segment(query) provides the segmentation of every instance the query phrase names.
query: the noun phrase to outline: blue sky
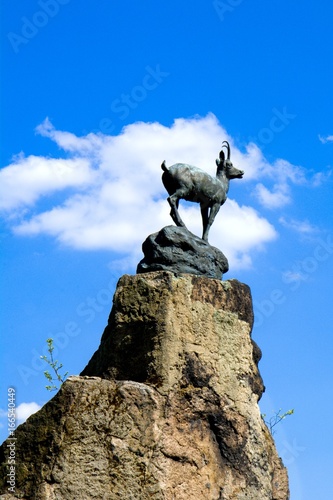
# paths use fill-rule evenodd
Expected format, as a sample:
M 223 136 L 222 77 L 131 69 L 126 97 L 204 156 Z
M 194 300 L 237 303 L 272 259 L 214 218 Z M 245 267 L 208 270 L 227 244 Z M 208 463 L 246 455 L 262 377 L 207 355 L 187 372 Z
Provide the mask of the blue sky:
M 2 264 L 1 409 L 1 438 L 6 438 L 7 387 L 15 387 L 21 420 L 48 400 L 40 355 L 45 354 L 47 337 L 54 337 L 58 357 L 70 374 L 80 373 L 97 347 L 108 317 L 116 282 L 123 273 L 134 274 L 141 255 L 141 244 L 148 235 L 172 223 L 161 178 L 160 163 L 189 162 L 212 173 L 222 140 L 230 140 L 234 165 L 246 171 L 243 179 L 231 182 L 228 202 L 222 207 L 211 230 L 210 243 L 221 249 L 229 259 L 230 270 L 225 279 L 237 278 L 251 287 L 256 318 L 253 336 L 263 352 L 260 368 L 267 389 L 260 406 L 268 416 L 281 409 L 296 412 L 279 425 L 275 437 L 280 455 L 288 467 L 292 500 L 327 500 L 332 494 L 330 475 L 333 465 L 331 428 L 332 400 L 332 286 L 333 264 L 332 195 L 333 108 L 332 99 L 332 2 L 272 0 L 174 1 L 119 2 L 63 0 L 17 1 L 3 3 L 1 17 L 1 152 L 0 193 Z M 180 207 L 192 232 L 200 233 L 200 218 L 197 204 Z

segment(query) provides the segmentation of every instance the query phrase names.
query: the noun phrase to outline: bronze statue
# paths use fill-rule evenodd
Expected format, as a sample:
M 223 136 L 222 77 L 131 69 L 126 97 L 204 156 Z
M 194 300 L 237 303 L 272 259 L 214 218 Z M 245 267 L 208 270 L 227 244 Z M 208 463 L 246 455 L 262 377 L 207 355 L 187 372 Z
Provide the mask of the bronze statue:
M 164 161 L 161 166 L 164 172 L 162 175 L 162 181 L 169 195 L 168 200 L 171 207 L 170 215 L 177 226 L 186 227 L 179 214 L 178 209 L 180 199 L 200 203 L 203 227 L 202 239 L 208 242 L 208 233 L 220 208 L 226 202 L 229 185 L 229 180 L 243 177 L 244 172 L 234 167 L 230 159 L 230 146 L 228 142 L 224 140 L 218 159 L 216 160 L 217 170 L 215 178 L 198 168 L 190 165 L 179 163 L 173 165 L 168 169 Z M 223 148 L 227 148 L 227 159 L 225 155 Z

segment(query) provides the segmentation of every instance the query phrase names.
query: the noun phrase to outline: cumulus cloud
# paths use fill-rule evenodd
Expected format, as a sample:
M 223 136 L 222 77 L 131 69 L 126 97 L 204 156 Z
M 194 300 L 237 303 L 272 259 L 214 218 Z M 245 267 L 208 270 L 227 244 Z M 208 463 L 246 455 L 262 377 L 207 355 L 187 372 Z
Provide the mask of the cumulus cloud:
M 17 420 L 19 424 L 24 423 L 27 418 L 38 411 L 41 407 L 41 406 L 34 402 L 29 402 L 31 403 L 22 403 L 17 406 L 16 410 L 16 414 Z
M 88 161 L 84 158 L 74 159 L 53 159 L 35 156 L 24 157 L 24 155 L 19 155 L 10 166 L 3 168 L 0 172 L 0 210 L 16 210 L 22 207 L 32 206 L 39 198 L 70 187 L 75 188 L 86 186 L 93 181 L 93 173 L 90 169 Z
M 228 199 L 223 208 L 223 212 L 219 218 L 215 220 L 211 230 L 211 240 L 216 242 L 216 246 L 223 249 L 223 251 L 228 257 L 230 265 L 234 268 L 246 268 L 251 266 L 251 251 L 255 250 L 263 250 L 265 244 L 276 239 L 278 235 L 273 226 L 252 207 L 238 205 L 234 200 Z
M 216 170 L 215 159 L 222 140 L 229 140 L 232 150 L 232 160 L 235 166 L 245 171 L 244 179 L 232 182 L 253 183 L 252 191 L 257 202 L 265 208 L 279 208 L 291 202 L 291 185 L 307 183 L 304 170 L 281 159 L 269 164 L 259 147 L 250 142 L 242 152 L 212 113 L 205 117 L 183 118 L 176 119 L 170 127 L 157 123 L 136 123 L 126 126 L 118 136 L 91 133 L 80 138 L 69 132 L 56 130 L 48 118 L 35 129 L 37 133 L 52 140 L 67 154 L 67 158 L 47 158 L 40 156 L 26 157 L 22 154 L 14 158 L 11 164 L 0 170 L 1 208 L 17 235 L 34 235 L 47 234 L 63 244 L 73 248 L 90 250 L 107 249 L 130 255 L 141 253 L 141 243 L 147 235 L 171 223 L 165 190 L 162 184 L 160 164 L 164 159 L 168 165 L 178 162 L 186 162 L 202 168 L 214 176 Z M 231 197 L 227 202 L 216 219 L 211 231 L 210 243 L 222 249 L 228 256 L 231 265 L 244 267 L 251 265 L 251 252 L 260 249 L 277 237 L 276 231 L 266 218 L 252 207 L 237 204 Z M 201 234 L 200 210 L 197 204 L 181 206 L 183 220 L 195 234 Z
M 35 402 L 32 402 L 28 403 L 23 403 L 19 404 L 16 408 L 15 415 L 16 413 L 17 424 L 20 424 L 26 421 L 27 418 L 31 415 L 37 412 L 41 407 L 40 405 L 39 405 Z M 8 411 L 5 410 L 0 408 L 0 417 L 1 419 L 8 418 Z M 0 427 L 4 427 L 4 426 L 1 422 Z
M 289 187 L 285 185 L 274 185 L 272 190 L 270 190 L 261 183 L 258 183 L 254 190 L 254 193 L 263 207 L 270 208 L 278 208 L 286 205 L 291 202 L 291 199 Z

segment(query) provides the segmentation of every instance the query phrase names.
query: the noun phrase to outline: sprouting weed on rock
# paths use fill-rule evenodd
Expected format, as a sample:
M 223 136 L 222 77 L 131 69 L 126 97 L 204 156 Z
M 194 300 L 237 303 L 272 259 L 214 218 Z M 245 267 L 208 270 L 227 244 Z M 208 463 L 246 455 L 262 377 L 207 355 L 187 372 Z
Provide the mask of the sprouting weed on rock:
M 46 389 L 50 391 L 59 390 L 55 383 L 59 382 L 63 384 L 68 374 L 68 371 L 63 375 L 60 374 L 60 371 L 63 366 L 64 365 L 57 360 L 54 360 L 53 353 L 54 347 L 52 338 L 48 338 L 46 341 L 48 346 L 48 350 L 50 357 L 45 355 L 39 357 L 42 359 L 51 367 L 55 375 L 55 377 L 51 375 L 48 370 L 44 371 L 44 374 L 50 385 L 46 385 Z

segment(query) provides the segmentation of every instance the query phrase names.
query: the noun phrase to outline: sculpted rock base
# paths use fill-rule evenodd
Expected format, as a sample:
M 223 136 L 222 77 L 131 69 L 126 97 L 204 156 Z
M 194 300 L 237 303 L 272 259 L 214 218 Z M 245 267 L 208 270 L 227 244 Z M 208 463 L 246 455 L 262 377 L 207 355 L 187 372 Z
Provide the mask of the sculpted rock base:
M 193 234 L 184 227 L 172 226 L 167 226 L 158 232 L 151 235 L 144 242 L 142 247 L 145 258 L 138 264 L 137 273 L 144 273 L 153 271 L 164 270 L 172 271 L 177 274 L 182 273 L 186 273 L 209 277 L 209 278 L 222 279 L 223 274 L 227 272 L 229 268 L 227 259 L 222 252 L 208 243 Z
M 287 473 L 276 452 L 273 440 L 261 417 L 257 402 L 264 389 L 257 365 L 261 352 L 250 337 L 253 319 L 250 288 L 234 280 L 224 282 L 190 275 L 176 276 L 169 272 L 156 272 L 134 276 L 123 276 L 118 284 L 108 325 L 103 334 L 100 346 L 80 376 L 70 377 L 55 397 L 16 430 L 16 494 L 7 498 L 33 498 L 39 500 L 77 499 L 180 500 L 285 500 L 289 498 Z M 5 442 L 1 450 L 3 461 L 8 449 Z M 0 493 L 8 490 L 3 478 Z M 4 462 L 2 473 L 7 469 Z

